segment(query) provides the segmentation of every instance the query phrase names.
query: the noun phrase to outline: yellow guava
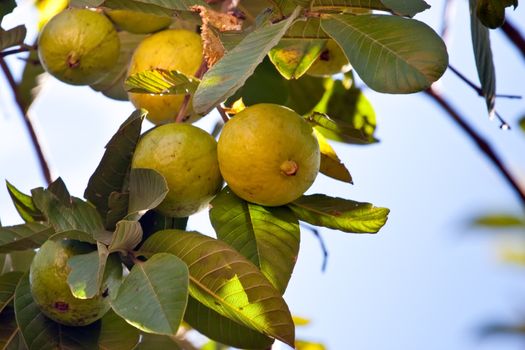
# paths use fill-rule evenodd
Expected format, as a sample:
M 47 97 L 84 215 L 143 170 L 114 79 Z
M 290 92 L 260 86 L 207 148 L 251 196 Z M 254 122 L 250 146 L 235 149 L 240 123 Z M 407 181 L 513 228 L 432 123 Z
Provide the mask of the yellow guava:
M 157 68 L 178 71 L 189 76 L 194 76 L 201 64 L 203 56 L 202 51 L 202 42 L 199 35 L 191 31 L 180 29 L 171 29 L 156 33 L 145 39 L 138 46 L 133 55 L 128 72 L 128 76 L 140 72 Z M 184 94 L 174 95 L 156 95 L 144 93 L 129 93 L 130 100 L 136 108 L 143 108 L 149 111 L 147 118 L 153 123 L 158 125 L 173 122 L 177 115 L 184 99 Z M 191 114 L 192 109 L 191 104 L 188 109 L 188 115 Z
M 110 307 L 108 287 L 110 283 L 109 278 L 103 282 L 101 293 L 90 299 L 78 299 L 73 295 L 67 282 L 68 276 L 71 270 L 68 264 L 68 259 L 73 256 L 92 252 L 96 249 L 93 245 L 79 241 L 67 240 L 54 241 L 48 240 L 38 250 L 31 264 L 29 277 L 32 296 L 35 302 L 46 316 L 59 323 L 70 326 L 84 326 L 92 323 L 103 317 Z
M 142 12 L 122 9 L 106 9 L 105 12 L 108 17 L 113 21 L 118 28 L 131 33 L 142 34 L 152 33 L 168 27 L 172 22 L 172 18 Z
M 320 149 L 312 128 L 305 120 L 294 111 L 283 106 L 272 104 L 256 104 L 245 109 L 236 115 L 226 123 L 218 142 L 218 157 L 220 170 L 224 179 L 233 192 L 245 200 L 267 206 L 277 206 L 289 203 L 300 197 L 313 183 L 318 173 L 320 164 Z
M 46 71 L 61 81 L 75 85 L 87 85 L 95 83 L 103 78 L 117 62 L 120 49 L 120 41 L 113 25 L 102 13 L 85 9 L 70 8 L 61 12 L 51 19 L 43 28 L 38 40 L 38 51 L 40 60 Z
M 137 145 L 132 162 L 132 168 L 145 168 L 154 169 L 165 177 L 169 191 L 163 202 L 156 208 L 162 213 L 171 217 L 185 217 L 204 209 L 222 186 L 223 182 L 219 169 L 217 158 L 217 143 L 213 137 L 203 130 L 190 124 L 171 123 L 154 128 L 142 136 Z
M 325 48 L 309 68 L 307 72 L 308 75 L 322 77 L 330 76 L 335 74 L 348 72 L 351 68 L 351 66 L 346 56 L 341 48 L 335 41 L 330 39 L 328 40 Z

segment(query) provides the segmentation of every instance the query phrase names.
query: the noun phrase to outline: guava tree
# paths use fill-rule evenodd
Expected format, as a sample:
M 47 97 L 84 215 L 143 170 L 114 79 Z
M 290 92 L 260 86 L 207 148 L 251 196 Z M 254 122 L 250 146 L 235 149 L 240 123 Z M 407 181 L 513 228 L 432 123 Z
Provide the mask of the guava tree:
M 448 69 L 447 45 L 429 25 L 411 18 L 430 7 L 422 0 L 323 1 L 319 0 L 236 1 L 140 0 L 38 1 L 43 13 L 59 13 L 43 26 L 35 44 L 27 43 L 25 26 L 0 30 L 0 63 L 24 117 L 32 102 L 38 75 L 45 72 L 69 84 L 87 85 L 111 99 L 130 100 L 137 109 L 115 132 L 87 185 L 83 199 L 71 196 L 63 180 L 51 178 L 42 150 L 36 147 L 48 186 L 34 188 L 29 195 L 18 190 L 13 182 L 6 185 L 23 224 L 0 228 L 0 342 L 5 349 L 79 348 L 138 349 L 195 349 L 183 335 L 193 329 L 211 339 L 205 348 L 269 349 L 276 340 L 295 348 L 316 346 L 296 339 L 294 320 L 283 297 L 300 250 L 301 223 L 352 233 L 377 233 L 387 221 L 388 209 L 326 193 L 304 195 L 319 172 L 341 182 L 352 183 L 352 177 L 329 143 L 375 144 L 375 112 L 354 78 L 380 93 L 403 94 L 425 91 L 450 113 L 501 170 L 523 200 L 525 196 L 493 151 L 477 136 L 430 86 Z M 516 1 L 471 0 L 471 25 L 477 68 L 489 115 L 495 114 L 495 85 L 488 30 L 503 25 L 505 7 L 518 6 Z M 207 207 L 214 233 L 186 231 L 187 217 Z M 215 109 L 221 117 L 216 129 L 223 129 L 218 141 L 190 123 L 210 116 Z M 30 52 L 21 81 L 15 81 L 4 57 Z M 14 0 L 0 4 L 2 18 L 16 7 Z M 144 118 L 157 126 L 141 135 Z M 38 140 L 29 119 L 25 118 L 33 139 Z

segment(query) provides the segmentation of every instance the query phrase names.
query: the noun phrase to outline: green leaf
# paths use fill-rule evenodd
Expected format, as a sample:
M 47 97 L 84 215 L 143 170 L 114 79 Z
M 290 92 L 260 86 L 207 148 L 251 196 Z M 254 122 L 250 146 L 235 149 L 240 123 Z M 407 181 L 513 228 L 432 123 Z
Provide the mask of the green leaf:
M 325 114 L 318 112 L 313 112 L 313 113 L 305 117 L 306 121 L 310 123 L 313 127 L 322 134 L 328 133 L 326 134 L 336 135 L 335 137 L 342 140 L 347 143 L 364 144 L 372 142 L 369 136 L 365 135 L 360 129 L 356 129 L 353 125 L 341 120 L 335 121 Z
M 14 311 L 12 307 L 7 307 L 0 315 L 0 349 L 7 350 L 22 350 L 26 349 L 25 345 L 20 337 L 18 327 L 16 323 L 15 315 Z
M 26 273 L 20 281 L 15 292 L 15 310 L 16 320 L 19 327 L 20 331 L 29 350 L 76 349 L 97 349 L 97 340 L 99 336 L 101 327 L 100 322 L 96 322 L 88 326 L 82 327 L 67 327 L 54 322 L 49 319 L 42 314 L 39 307 L 34 302 L 30 288 L 28 274 Z
M 17 211 L 24 221 L 27 222 L 44 221 L 45 219 L 43 215 L 35 206 L 33 202 L 32 197 L 23 193 L 10 183 L 6 181 L 7 190 L 14 204 Z
M 518 124 L 519 122 L 519 126 L 522 131 L 525 132 L 525 117 L 523 117 L 519 120 Z
M 147 35 L 134 34 L 124 31 L 120 31 L 118 34 L 120 41 L 120 51 L 118 60 L 111 70 L 106 74 L 102 80 L 90 86 L 92 88 L 96 91 L 102 92 L 103 94 L 112 98 L 125 101 L 128 100 L 128 95 L 125 89 L 124 81 L 126 79 L 128 67 L 131 57 L 135 49 L 138 45 Z
M 214 65 L 204 76 L 193 98 L 194 110 L 198 113 L 206 113 L 235 93 L 253 73 L 255 69 L 262 61 L 271 48 L 275 46 L 299 14 L 299 6 L 290 17 L 275 24 L 268 23 L 259 27 L 246 36 L 235 48 L 225 54 L 225 56 Z
M 54 241 L 58 241 L 64 239 L 70 239 L 88 243 L 95 245 L 97 242 L 94 237 L 96 235 L 85 232 L 78 230 L 68 230 L 66 231 L 62 231 L 58 233 L 52 235 L 49 239 Z
M 168 336 L 149 334 L 141 334 L 142 341 L 137 346 L 136 350 L 157 350 L 162 349 L 179 350 L 183 350 L 173 339 Z
M 225 344 L 242 349 L 269 349 L 274 340 L 256 331 L 241 325 L 223 316 L 209 308 L 190 296 L 188 300 L 188 303 L 184 319 L 190 326 L 209 338 L 219 342 Z
M 130 350 L 135 349 L 139 341 L 140 334 L 139 330 L 131 326 L 123 319 L 110 309 L 101 320 L 101 326 L 100 335 L 98 341 L 98 349 L 103 350 Z
M 45 190 L 41 188 L 31 190 L 34 204 L 44 215 L 47 219 L 48 223 L 52 225 L 56 232 L 75 230 L 91 233 L 99 231 L 103 229 L 103 225 L 100 216 L 94 207 L 89 203 L 75 197 L 70 197 L 69 201 L 65 203 L 64 198 L 62 200 L 55 195 L 51 190 Z
M 325 80 L 325 93 L 319 103 L 314 107 L 314 111 L 328 115 L 333 121 L 337 122 L 341 121 L 343 125 L 349 125 L 355 129 L 360 130 L 363 135 L 367 137 L 369 143 L 377 142 L 374 136 L 376 125 L 376 116 L 373 108 L 361 89 L 355 88 L 351 82 L 345 76 L 345 80 L 337 80 L 329 79 Z M 337 141 L 349 143 L 354 143 L 351 139 L 345 138 L 345 136 L 322 127 L 317 130 L 328 138 Z M 357 143 L 361 144 L 362 140 Z
M 110 243 L 108 248 L 110 252 L 121 252 L 125 254 L 129 251 L 133 250 L 142 240 L 142 227 L 138 221 L 132 221 L 122 220 L 117 223 L 116 229 L 112 236 L 112 239 Z
M 85 198 L 94 204 L 100 214 L 105 222 L 109 208 L 108 203 L 111 192 L 121 192 L 131 164 L 131 160 L 137 143 L 140 136 L 142 122 L 145 116 L 145 111 L 135 111 L 122 125 L 106 146 L 106 150 L 100 163 L 94 173 L 90 178 L 84 194 Z
M 25 112 L 27 112 L 38 94 L 40 90 L 40 83 L 41 79 L 39 79 L 45 71 L 40 62 L 38 56 L 38 50 L 31 50 L 26 60 L 21 79 L 17 86 L 17 89 L 20 102 Z M 36 40 L 33 46 L 36 46 Z
M 431 6 L 423 0 L 381 0 L 382 3 L 396 14 L 403 16 L 413 17 L 413 16 L 430 8 Z
M 17 5 L 15 0 L 7 0 L 0 2 L 0 23 L 1 23 L 4 16 L 12 12 Z
M 484 227 L 493 228 L 504 228 L 525 227 L 525 218 L 513 215 L 507 214 L 489 214 L 476 218 L 473 222 L 473 224 Z
M 326 350 L 326 348 L 323 343 L 319 343 L 307 341 L 298 340 L 295 345 L 296 346 L 296 350 Z
M 210 217 L 211 223 L 217 233 L 217 237 L 234 248 L 260 268 L 265 277 L 283 294 L 289 281 L 298 256 L 300 240 L 299 224 L 292 211 L 285 207 L 265 207 L 247 202 L 236 196 L 227 186 L 214 199 L 211 203 Z
M 129 196 L 129 192 L 111 192 L 108 199 L 108 210 L 105 224 L 106 228 L 111 229 L 115 228 L 117 223 L 128 215 Z
M 321 21 L 321 26 L 341 47 L 355 70 L 366 84 L 376 91 L 390 93 L 409 93 L 421 91 L 427 88 L 442 76 L 448 66 L 448 56 L 445 45 L 440 37 L 427 25 L 421 22 L 396 16 L 376 15 L 365 15 L 357 16 L 346 14 L 332 15 Z
M 118 283 L 122 275 L 122 267 L 119 256 L 116 254 L 109 255 L 108 249 L 104 245 L 99 243 L 97 250 L 90 253 L 72 256 L 68 261 L 68 265 L 71 269 L 67 281 L 70 287 L 71 292 L 76 298 L 83 299 L 87 299 L 92 298 L 97 295 L 104 292 L 102 284 L 104 280 Z M 110 292 L 116 291 L 118 287 L 108 286 Z
M 54 232 L 54 230 L 48 226 L 38 223 L 27 223 L 21 225 L 0 227 L 0 253 L 8 253 L 12 251 L 26 250 L 40 247 Z
M 5 307 L 9 305 L 14 299 L 15 290 L 19 282 L 23 275 L 23 272 L 9 272 L 0 276 L 0 315 L 5 308 Z
M 172 335 L 176 334 L 183 317 L 187 302 L 188 290 L 188 269 L 185 263 L 172 254 L 161 253 L 151 256 L 145 263 L 136 263 L 120 287 L 117 298 L 112 301 L 113 310 L 131 324 L 144 332 L 157 334 Z
M 326 40 L 316 39 L 305 41 L 282 39 L 278 45 L 271 49 L 268 55 L 271 61 L 281 74 L 281 75 L 287 79 L 297 79 L 304 74 L 319 55 L 325 46 Z
M 13 271 L 25 272 L 29 270 L 31 264 L 35 254 L 34 250 L 30 249 L 30 250 L 17 251 L 13 251 L 8 254 L 0 254 L 0 273 L 12 272 Z M 5 264 L 2 269 L 2 258 Z
M 130 92 L 160 94 L 191 94 L 195 92 L 199 84 L 200 80 L 193 77 L 189 77 L 182 73 L 174 70 L 157 69 L 159 68 L 133 74 L 125 80 L 126 89 Z
M 489 29 L 480 22 L 476 14 L 476 0 L 470 0 L 470 19 L 471 35 L 474 54 L 478 75 L 481 85 L 482 92 L 485 99 L 489 116 L 495 115 L 496 78 L 491 47 Z
M 495 29 L 502 26 L 505 21 L 505 8 L 512 5 L 516 6 L 512 2 L 508 2 L 503 0 L 478 0 L 476 6 L 476 14 L 481 23 L 488 28 Z
M 339 198 L 334 198 L 321 194 L 316 194 L 299 197 L 300 198 L 288 205 L 294 212 L 300 220 L 318 226 L 322 226 L 347 232 L 356 233 L 377 233 L 386 222 L 390 210 L 386 208 L 376 207 L 369 203 L 358 202 Z
M 127 219 L 130 220 L 138 220 L 145 212 L 158 206 L 163 201 L 169 190 L 166 180 L 160 173 L 152 169 L 132 169 L 130 174 L 129 187 L 129 203 Z
M 341 161 L 337 155 L 335 151 L 323 135 L 319 132 L 315 131 L 316 136 L 319 144 L 321 155 L 321 160 L 320 167 L 319 171 L 325 175 L 338 180 L 349 183 L 353 184 L 352 178 L 348 170 Z
M 294 325 L 288 308 L 280 294 L 253 264 L 243 256 L 224 242 L 203 235 L 196 232 L 189 232 L 174 230 L 167 230 L 158 232 L 149 238 L 143 245 L 140 251 L 147 256 L 159 252 L 169 252 L 181 258 L 188 266 L 190 274 L 190 295 L 211 309 L 243 325 L 280 340 L 292 346 L 294 342 Z
M 27 31 L 25 25 L 20 25 L 6 31 L 0 27 L 0 51 L 13 46 L 21 45 L 25 39 Z

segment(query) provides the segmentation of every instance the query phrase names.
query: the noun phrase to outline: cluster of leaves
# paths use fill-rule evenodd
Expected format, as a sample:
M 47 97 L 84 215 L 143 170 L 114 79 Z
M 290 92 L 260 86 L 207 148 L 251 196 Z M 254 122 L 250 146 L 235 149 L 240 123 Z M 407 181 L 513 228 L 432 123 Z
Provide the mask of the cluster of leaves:
M 64 184 L 59 178 L 46 189 L 36 188 L 27 196 L 8 183 L 9 193 L 25 224 L 0 228 L 0 251 L 3 262 L 16 256 L 18 251 L 31 252 L 47 240 L 72 239 L 90 243 L 97 247 L 95 252 L 71 258 L 68 265 L 72 268 L 67 282 L 76 297 L 88 298 L 98 294 L 108 258 L 119 258 L 131 269 L 111 301 L 112 311 L 96 324 L 85 327 L 67 327 L 57 324 L 43 316 L 32 300 L 28 282 L 27 263 L 21 269 L 12 264 L 5 270 L 19 270 L 1 275 L 0 292 L 2 296 L 2 325 L 11 325 L 0 340 L 11 346 L 22 339 L 29 349 L 38 348 L 45 342 L 61 347 L 75 347 L 79 344 L 118 344 L 117 349 L 131 349 L 138 341 L 140 332 L 162 336 L 175 336 L 183 318 L 192 327 L 213 339 L 229 345 L 244 348 L 266 348 L 276 339 L 294 346 L 294 322 L 282 296 L 290 278 L 299 250 L 300 235 L 299 220 L 348 232 L 375 232 L 384 225 L 389 210 L 370 205 L 321 195 L 305 196 L 286 206 L 269 208 L 245 202 L 225 187 L 212 202 L 210 218 L 217 235 L 217 239 L 195 232 L 184 231 L 186 220 L 165 217 L 151 210 L 161 202 L 168 190 L 164 177 L 152 170 L 130 168 L 131 157 L 139 137 L 144 114 L 137 111 L 126 121 L 108 144 L 102 161 L 90 180 L 84 195 L 88 201 L 70 196 Z M 149 335 L 142 346 L 147 349 L 148 339 L 155 342 L 155 336 Z

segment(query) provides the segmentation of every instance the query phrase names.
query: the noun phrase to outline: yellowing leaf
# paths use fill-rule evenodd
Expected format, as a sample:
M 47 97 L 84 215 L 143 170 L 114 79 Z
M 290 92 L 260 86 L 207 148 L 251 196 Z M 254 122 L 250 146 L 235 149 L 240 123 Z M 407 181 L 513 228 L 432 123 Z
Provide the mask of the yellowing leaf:
M 39 15 L 39 19 L 38 26 L 39 30 L 53 17 L 67 7 L 69 2 L 68 0 L 36 0 L 35 5 L 38 11 Z
M 335 151 L 322 134 L 318 130 L 314 129 L 315 134 L 317 138 L 320 147 L 321 157 L 320 172 L 329 177 L 345 182 L 353 184 L 352 178 L 348 170 L 338 157 Z

